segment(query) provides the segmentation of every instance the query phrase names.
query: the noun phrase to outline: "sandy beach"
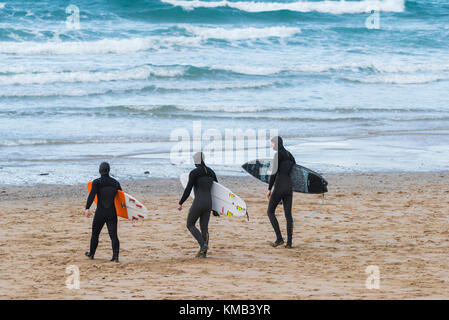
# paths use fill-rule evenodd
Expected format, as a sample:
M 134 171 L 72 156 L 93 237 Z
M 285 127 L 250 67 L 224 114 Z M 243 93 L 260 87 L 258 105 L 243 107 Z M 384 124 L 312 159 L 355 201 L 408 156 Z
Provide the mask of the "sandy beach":
M 265 185 L 251 178 L 221 178 L 220 182 L 246 199 L 249 208 L 250 222 L 243 218 L 211 217 L 210 230 L 210 253 L 207 259 L 194 258 L 198 246 L 184 225 L 191 199 L 186 203 L 181 213 L 175 209 L 182 190 L 179 182 L 174 179 L 152 179 L 121 183 L 124 189 L 142 201 L 150 209 L 151 216 L 141 227 L 134 227 L 126 220 L 120 220 L 121 262 L 117 264 L 109 261 L 111 254 L 110 241 L 105 228 L 102 233 L 95 260 L 89 260 L 83 255 L 88 248 L 92 219 L 84 218 L 83 209 L 87 195 L 83 185 L 66 186 L 46 185 L 18 187 L 0 187 L 0 213 L 2 220 L 0 227 L 0 299 L 382 299 L 449 298 L 449 266 L 448 262 L 449 242 L 448 219 L 449 173 L 351 174 L 326 175 L 330 185 L 323 210 L 312 219 L 294 230 L 294 249 L 271 248 L 268 243 L 275 238 L 266 214 Z M 293 214 L 296 224 L 320 206 L 320 196 L 295 193 Z M 69 290 L 66 286 L 66 267 L 76 265 L 80 271 L 80 290 Z M 380 289 L 367 289 L 365 268 L 372 265 L 379 267 Z M 285 236 L 285 220 L 282 209 L 278 208 L 277 215 Z

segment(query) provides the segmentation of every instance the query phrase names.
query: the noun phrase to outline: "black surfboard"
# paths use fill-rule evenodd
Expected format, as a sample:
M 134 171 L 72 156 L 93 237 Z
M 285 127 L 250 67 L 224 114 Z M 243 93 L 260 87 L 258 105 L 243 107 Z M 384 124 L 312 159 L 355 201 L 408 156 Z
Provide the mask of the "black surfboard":
M 309 169 L 296 164 L 292 169 L 290 176 L 291 175 L 293 191 L 312 194 L 320 194 L 328 192 L 328 182 L 319 174 Z M 242 165 L 242 168 L 254 177 L 268 184 L 271 174 L 271 165 L 272 159 L 258 159 L 246 163 Z

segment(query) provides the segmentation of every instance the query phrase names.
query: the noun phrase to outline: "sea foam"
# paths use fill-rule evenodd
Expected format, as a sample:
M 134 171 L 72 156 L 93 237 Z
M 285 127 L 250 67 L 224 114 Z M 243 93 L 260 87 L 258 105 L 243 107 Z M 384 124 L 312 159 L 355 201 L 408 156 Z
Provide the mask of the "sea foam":
M 306 1 L 289 2 L 285 3 L 279 2 L 265 2 L 239 1 L 235 2 L 226 0 L 218 1 L 209 1 L 193 0 L 189 1 L 181 0 L 160 0 L 163 2 L 171 4 L 175 6 L 180 6 L 188 10 L 196 8 L 206 8 L 227 7 L 249 12 L 263 12 L 287 10 L 301 12 L 316 12 L 336 14 L 345 14 L 368 13 L 374 10 L 386 12 L 404 12 L 405 8 L 404 0 L 385 0 L 381 1 L 371 0 L 366 0 L 357 2 L 351 1 L 320 1 L 316 2 Z

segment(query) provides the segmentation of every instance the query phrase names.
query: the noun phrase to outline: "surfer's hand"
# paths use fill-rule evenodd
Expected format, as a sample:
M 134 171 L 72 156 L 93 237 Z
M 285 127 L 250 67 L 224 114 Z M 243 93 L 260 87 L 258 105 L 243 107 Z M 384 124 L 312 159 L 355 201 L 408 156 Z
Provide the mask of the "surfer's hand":
M 267 199 L 270 199 L 271 195 L 271 190 L 268 190 L 266 197 L 267 195 Z
M 86 208 L 85 213 L 86 218 L 89 218 L 90 216 L 90 212 L 88 208 L 87 210 Z
M 182 205 L 179 205 L 178 208 L 179 211 L 183 210 L 182 209 Z

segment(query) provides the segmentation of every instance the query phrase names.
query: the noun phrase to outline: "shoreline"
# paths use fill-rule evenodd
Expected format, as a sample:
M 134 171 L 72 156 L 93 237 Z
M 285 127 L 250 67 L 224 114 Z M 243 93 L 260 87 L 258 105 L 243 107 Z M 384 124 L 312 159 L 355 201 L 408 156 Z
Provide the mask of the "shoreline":
M 447 214 L 449 190 L 449 171 L 438 175 L 434 173 L 360 174 L 326 175 L 330 187 L 322 211 L 304 224 L 294 228 L 293 249 L 271 248 L 269 242 L 274 240 L 274 233 L 267 217 L 266 184 L 251 178 L 219 177 L 219 182 L 230 188 L 246 201 L 249 209 L 250 221 L 236 217 L 210 217 L 210 254 L 206 260 L 194 259 L 198 246 L 184 225 L 191 202 L 189 198 L 181 212 L 175 210 L 183 188 L 177 179 L 151 179 L 122 183 L 123 188 L 147 206 L 150 216 L 141 228 L 134 228 L 126 220 L 120 220 L 119 231 L 121 250 L 119 264 L 109 262 L 111 250 L 106 228 L 102 232 L 95 260 L 88 260 L 84 255 L 89 243 L 92 219 L 82 216 L 87 193 L 84 185 L 42 185 L 38 187 L 0 187 L 0 214 L 3 222 L 0 228 L 0 268 L 8 271 L 2 273 L 0 299 L 254 299 L 400 299 L 433 298 L 448 299 L 449 267 L 446 262 L 449 249 L 449 236 Z M 320 205 L 320 196 L 295 193 L 293 199 L 293 215 L 297 225 Z M 81 290 L 66 289 L 66 267 L 76 265 L 80 271 Z M 380 268 L 380 290 L 365 288 L 366 268 L 373 265 Z M 282 233 L 285 237 L 285 220 L 281 206 L 276 210 Z
M 359 176 L 388 175 L 393 176 L 414 175 L 418 176 L 435 175 L 440 176 L 449 174 L 449 170 L 439 170 L 435 171 L 374 171 L 340 172 L 333 172 L 323 173 L 317 172 L 327 180 L 327 177 L 348 176 Z M 0 197 L 2 191 L 7 189 L 34 188 L 39 187 L 48 188 L 61 186 L 62 187 L 74 187 L 87 185 L 88 180 L 86 183 L 70 183 L 66 184 L 62 183 L 58 184 L 54 183 L 41 183 L 19 184 L 0 184 Z M 128 186 L 135 184 L 138 186 L 154 181 L 168 182 L 170 183 L 174 181 L 179 182 L 179 177 L 153 177 L 149 176 L 146 178 L 130 178 L 122 179 L 112 176 L 122 184 Z M 258 180 L 247 173 L 242 173 L 242 175 L 217 175 L 219 179 L 226 180 L 250 179 L 258 183 Z M 99 176 L 92 175 L 92 180 Z

